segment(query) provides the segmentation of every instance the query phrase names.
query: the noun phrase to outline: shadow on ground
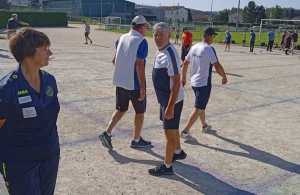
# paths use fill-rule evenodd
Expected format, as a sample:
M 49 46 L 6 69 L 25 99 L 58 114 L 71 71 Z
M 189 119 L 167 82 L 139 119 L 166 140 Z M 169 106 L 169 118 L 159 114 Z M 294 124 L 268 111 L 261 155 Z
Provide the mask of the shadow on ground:
M 238 189 L 232 186 L 225 182 L 218 179 L 212 175 L 208 173 L 202 171 L 196 167 L 179 162 L 173 163 L 173 167 L 175 174 L 171 176 L 162 176 L 163 178 L 180 182 L 188 186 L 193 189 L 206 195 L 251 195 L 254 194 L 244 190 Z M 117 162 L 121 164 L 134 163 L 150 165 L 149 168 L 153 168 L 159 161 L 133 159 L 122 155 L 115 151 L 109 151 L 109 153 L 115 160 Z M 145 152 L 158 158 L 162 161 L 164 157 L 154 152 L 150 149 L 138 149 L 141 151 Z
M 205 145 L 202 144 L 196 141 L 194 142 L 186 142 L 186 143 L 194 145 L 198 145 L 207 148 L 233 155 L 239 156 L 255 160 L 267 164 L 274 166 L 280 169 L 299 174 L 300 172 L 300 165 L 293 163 L 287 161 L 270 153 L 263 151 L 248 145 L 229 139 L 218 134 L 216 130 L 212 130 L 207 133 L 211 135 L 212 135 L 224 141 L 238 146 L 242 149 L 245 150 L 245 153 L 213 147 Z

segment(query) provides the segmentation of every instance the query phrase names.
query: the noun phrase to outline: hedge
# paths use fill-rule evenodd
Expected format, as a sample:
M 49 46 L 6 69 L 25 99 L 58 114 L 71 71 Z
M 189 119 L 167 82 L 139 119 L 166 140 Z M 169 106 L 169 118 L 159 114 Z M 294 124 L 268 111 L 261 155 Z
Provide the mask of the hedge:
M 6 28 L 8 19 L 10 19 L 11 18 L 13 13 L 15 13 L 18 15 L 18 19 L 21 21 L 29 23 L 30 26 L 35 27 L 44 27 L 63 26 L 67 26 L 68 22 L 67 21 L 67 15 L 66 13 L 58 12 L 52 12 L 46 11 L 48 12 L 40 11 L 18 11 L 4 10 L 0 10 L 0 29 L 2 28 Z

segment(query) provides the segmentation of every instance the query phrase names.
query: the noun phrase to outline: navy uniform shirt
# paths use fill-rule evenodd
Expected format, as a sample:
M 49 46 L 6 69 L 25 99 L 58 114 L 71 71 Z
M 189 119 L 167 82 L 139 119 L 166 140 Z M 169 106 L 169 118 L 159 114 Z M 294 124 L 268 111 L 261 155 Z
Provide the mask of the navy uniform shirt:
M 168 106 L 170 96 L 172 87 L 173 87 L 173 82 L 171 78 L 171 77 L 176 75 L 181 74 L 181 61 L 177 51 L 174 46 L 175 45 L 171 44 L 163 50 L 157 52 L 154 63 L 153 68 L 152 75 L 153 85 L 156 93 L 157 99 L 159 104 L 163 106 Z M 184 90 L 182 85 L 180 85 L 180 88 L 176 104 L 184 99 Z
M 55 78 L 51 75 L 44 71 L 40 70 L 41 84 L 40 93 L 33 89 L 25 78 L 21 71 L 20 64 L 16 69 L 0 80 L 0 120 L 6 119 L 6 121 L 0 129 L 0 161 L 9 162 L 48 160 L 59 153 L 59 142 L 57 128 L 56 124 L 58 115 L 60 108 L 57 96 L 58 91 Z

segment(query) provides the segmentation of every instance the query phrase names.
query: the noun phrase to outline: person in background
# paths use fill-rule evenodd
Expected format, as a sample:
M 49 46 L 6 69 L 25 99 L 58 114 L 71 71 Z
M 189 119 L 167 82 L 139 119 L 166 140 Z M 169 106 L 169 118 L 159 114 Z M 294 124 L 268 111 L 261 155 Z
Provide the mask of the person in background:
M 226 33 L 225 44 L 225 51 L 228 51 L 229 52 L 230 50 L 231 39 L 232 37 L 229 31 L 228 30 L 224 33 Z M 228 50 L 227 49 L 228 47 Z
M 59 139 L 57 129 L 57 120 L 60 109 L 58 98 L 58 90 L 55 77 L 40 68 L 47 66 L 49 62 L 49 58 L 52 54 L 50 48 L 50 40 L 45 34 L 41 32 L 28 27 L 20 29 L 16 35 L 12 36 L 9 40 L 9 49 L 16 60 L 19 64 L 14 70 L 0 80 L 0 171 L 5 181 L 8 191 L 10 195 L 53 195 L 54 193 L 59 165 L 60 151 Z
M 266 51 L 269 51 L 270 49 L 270 52 L 274 52 L 272 50 L 275 38 L 275 32 L 274 34 L 275 30 L 273 29 L 268 35 L 269 40 L 268 43 Z
M 178 26 L 175 31 L 176 32 L 175 39 L 175 44 L 178 44 L 178 40 L 180 35 L 180 30 L 181 32 L 180 27 L 181 26 Z
M 84 19 L 82 22 L 85 26 L 85 38 L 86 42 L 83 44 L 88 44 L 88 39 L 90 42 L 90 44 L 92 44 L 92 40 L 89 38 L 90 30 L 90 26 Z
M 291 44 L 291 54 L 294 54 L 294 50 L 296 46 L 297 48 L 298 34 L 298 30 L 296 30 L 298 29 L 294 30 L 291 36 L 292 41 Z
M 289 54 L 291 47 L 292 38 L 291 35 L 293 32 L 294 31 L 288 31 L 288 33 L 286 34 L 284 42 L 285 48 L 284 50 L 286 55 L 290 55 Z
M 189 32 L 187 27 L 185 27 L 183 28 L 182 41 L 182 48 L 181 57 L 182 63 L 184 62 L 187 55 L 192 46 L 192 41 L 193 37 L 192 33 Z
M 250 52 L 253 52 L 254 47 L 255 43 L 256 35 L 254 31 L 252 30 L 251 29 L 250 40 Z
M 7 23 L 7 39 L 8 39 L 13 35 L 16 33 L 17 28 L 17 24 L 20 24 L 25 26 L 29 26 L 29 24 L 25 22 L 19 21 L 18 18 L 17 14 L 13 13 L 15 14 L 12 14 L 12 18 L 9 19 Z
M 287 33 L 286 29 L 285 31 L 284 29 L 281 35 L 281 40 L 280 47 L 279 51 L 283 50 L 284 52 L 284 44 L 285 40 L 284 42 L 285 38 L 285 37 Z

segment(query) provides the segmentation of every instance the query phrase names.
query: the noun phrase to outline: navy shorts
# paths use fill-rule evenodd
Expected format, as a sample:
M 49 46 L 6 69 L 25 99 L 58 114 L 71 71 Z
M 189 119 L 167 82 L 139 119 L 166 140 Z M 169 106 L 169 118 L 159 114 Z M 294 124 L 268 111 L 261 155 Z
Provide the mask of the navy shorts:
M 230 44 L 230 41 L 226 41 L 226 44 Z
M 85 32 L 85 37 L 88 37 L 89 36 L 89 32 Z
M 169 129 L 167 130 L 173 129 L 178 130 L 179 128 L 180 121 L 182 109 L 183 107 L 183 100 L 175 104 L 174 111 L 174 117 L 172 119 L 168 120 L 164 118 L 164 114 L 166 109 L 166 106 L 160 106 L 160 120 L 163 121 L 163 129 Z
M 203 110 L 205 110 L 210 97 L 211 91 L 211 85 L 207 86 L 199 87 L 192 87 L 193 90 L 195 94 L 195 108 Z
M 0 171 L 3 176 L 6 186 L 10 195 L 21 195 L 19 194 L 34 195 L 38 194 L 47 195 L 53 195 L 54 193 L 57 176 L 60 156 L 58 153 L 56 156 L 49 160 L 42 161 L 22 162 L 17 162 L 11 163 L 1 162 Z
M 124 112 L 128 110 L 129 105 L 129 101 L 131 101 L 134 108 L 136 114 L 141 114 L 145 113 L 146 109 L 146 98 L 142 101 L 140 101 L 138 100 L 140 96 L 140 90 L 127 90 L 123 88 L 119 87 L 116 87 L 116 109 L 121 112 Z

